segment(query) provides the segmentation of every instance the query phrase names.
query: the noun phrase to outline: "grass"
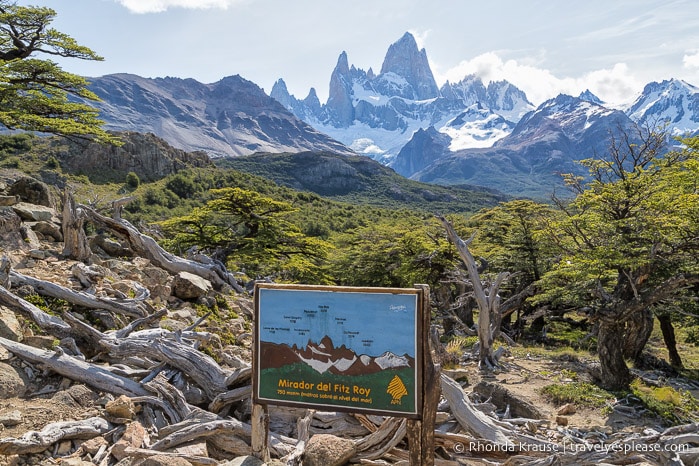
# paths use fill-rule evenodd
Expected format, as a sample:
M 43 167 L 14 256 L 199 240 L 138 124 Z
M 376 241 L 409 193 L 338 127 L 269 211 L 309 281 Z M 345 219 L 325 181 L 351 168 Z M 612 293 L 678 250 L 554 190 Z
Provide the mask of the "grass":
M 568 383 L 558 383 L 545 386 L 541 390 L 543 394 L 556 404 L 574 403 L 575 405 L 593 408 L 602 408 L 606 406 L 607 402 L 617 398 L 614 394 L 589 383 L 575 381 Z

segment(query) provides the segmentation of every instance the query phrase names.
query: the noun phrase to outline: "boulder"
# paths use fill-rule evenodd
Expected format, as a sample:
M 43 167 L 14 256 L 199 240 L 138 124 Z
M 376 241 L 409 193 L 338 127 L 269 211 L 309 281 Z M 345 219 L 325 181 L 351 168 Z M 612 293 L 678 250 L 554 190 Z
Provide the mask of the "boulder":
M 186 272 L 179 272 L 177 276 L 175 277 L 172 288 L 172 295 L 180 299 L 188 300 L 189 299 L 196 299 L 206 295 L 208 293 L 213 289 L 212 285 L 210 281 L 196 275 Z
M 311 437 L 307 443 L 303 458 L 303 462 L 304 466 L 343 466 L 355 454 L 355 443 L 351 440 L 328 434 L 316 434 Z
M 35 204 L 23 202 L 19 202 L 11 207 L 17 215 L 24 220 L 29 221 L 50 221 L 57 215 L 53 208 Z
M 0 207 L 0 238 L 6 238 L 11 235 L 15 235 L 19 238 L 19 229 L 22 222 L 21 218 L 11 207 Z
M 32 230 L 43 235 L 44 237 L 48 238 L 48 237 L 52 238 L 56 241 L 63 241 L 63 235 L 60 226 L 55 223 L 46 221 L 42 221 L 38 222 L 31 222 L 26 224 L 31 227 Z
M 16 204 L 21 201 L 20 200 L 19 196 L 10 196 L 0 195 L 0 206 L 11 206 Z
M 4 306 L 0 306 L 0 337 L 18 342 L 22 341 L 22 333 L 21 326 L 14 312 Z
M 18 195 L 22 202 L 48 207 L 50 208 L 55 206 L 49 187 L 44 183 L 33 178 L 29 177 L 23 177 L 14 182 L 9 188 L 8 195 Z
M 8 364 L 0 362 L 0 399 L 5 399 L 23 395 L 27 388 L 24 380 L 19 371 L 12 366 Z

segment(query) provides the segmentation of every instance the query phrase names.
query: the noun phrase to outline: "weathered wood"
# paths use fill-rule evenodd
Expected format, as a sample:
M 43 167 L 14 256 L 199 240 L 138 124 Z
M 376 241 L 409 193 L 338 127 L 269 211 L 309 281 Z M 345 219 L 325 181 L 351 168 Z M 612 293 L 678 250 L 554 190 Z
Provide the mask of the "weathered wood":
M 38 453 L 46 450 L 59 441 L 71 439 L 87 439 L 95 437 L 106 432 L 111 428 L 109 423 L 104 419 L 100 417 L 94 417 L 80 421 L 60 422 L 49 424 L 40 431 L 31 431 L 27 432 L 21 437 L 17 439 L 11 438 L 6 438 L 0 439 L 0 454 L 5 455 Z
M 422 320 L 421 324 L 422 332 L 420 339 L 422 343 L 421 357 L 422 361 L 421 388 L 422 394 L 420 411 L 421 419 L 407 421 L 407 435 L 410 452 L 410 465 L 415 466 L 432 466 L 434 462 L 434 434 L 437 406 L 440 395 L 438 381 L 440 368 L 433 363 L 429 334 L 430 326 L 430 290 L 428 285 L 414 285 L 421 290 L 422 308 Z
M 451 242 L 455 245 L 460 256 L 467 269 L 473 288 L 473 293 L 479 309 L 478 326 L 480 367 L 484 369 L 491 369 L 498 366 L 498 362 L 493 355 L 493 341 L 499 330 L 502 317 L 500 306 L 499 287 L 510 274 L 503 272 L 498 275 L 486 294 L 475 259 L 468 247 L 474 236 L 465 241 L 461 239 L 449 221 L 444 216 L 437 216 L 443 225 Z
M 309 428 L 315 412 L 314 410 L 307 410 L 305 416 L 302 418 L 298 419 L 297 426 L 297 443 L 295 448 L 292 452 L 280 460 L 288 466 L 295 466 L 300 464 L 301 458 L 305 450 L 305 447 L 310 437 L 310 432 Z
M 210 404 L 208 408 L 210 412 L 219 412 L 227 405 L 251 397 L 252 393 L 252 385 L 246 385 L 248 386 L 241 387 L 218 394 Z
M 142 459 L 157 456 L 171 458 L 181 458 L 186 460 L 194 466 L 207 466 L 220 464 L 219 462 L 211 458 L 206 457 L 189 455 L 181 453 L 167 452 L 156 451 L 140 448 L 128 447 L 123 450 L 123 454 L 131 458 Z
M 445 374 L 441 374 L 441 382 L 442 394 L 446 399 L 455 417 L 463 428 L 477 437 L 486 439 L 500 445 L 508 445 L 512 443 L 506 430 L 496 425 L 493 420 L 478 410 L 474 408 L 470 401 L 459 384 Z
M 83 227 L 85 219 L 84 211 L 76 206 L 72 192 L 66 187 L 63 196 L 62 230 L 64 241 L 64 248 L 62 253 L 65 257 L 82 262 L 88 260 L 92 254 L 87 237 L 84 231 Z
M 0 286 L 0 304 L 31 319 L 39 328 L 60 339 L 71 336 L 71 327 L 61 319 L 48 314 L 32 304 L 10 292 L 7 288 Z
M 252 455 L 264 462 L 269 462 L 270 458 L 269 443 L 268 441 L 270 432 L 269 425 L 270 420 L 267 405 L 253 404 L 251 419 L 251 432 L 250 430 L 251 439 Z
M 226 381 L 230 373 L 224 370 L 209 356 L 185 344 L 163 338 L 155 339 L 142 339 L 130 338 L 121 340 L 104 340 L 99 343 L 114 357 L 139 356 L 166 362 L 171 366 L 178 369 L 189 376 L 207 395 L 211 401 L 220 393 L 228 390 Z
M 62 299 L 72 304 L 84 307 L 90 309 L 102 309 L 119 314 L 134 317 L 142 317 L 147 315 L 147 311 L 142 302 L 147 296 L 140 299 L 128 299 L 120 300 L 95 296 L 90 294 L 79 291 L 75 291 L 69 288 L 50 282 L 25 275 L 12 270 L 10 275 L 13 285 L 27 285 L 31 286 L 41 295 Z
M 132 396 L 142 396 L 149 394 L 139 383 L 117 375 L 101 367 L 67 355 L 60 351 L 50 351 L 36 348 L 0 337 L 0 345 L 22 359 L 41 364 L 53 371 L 70 379 L 81 382 L 98 389 L 114 394 Z
M 400 443 L 405 436 L 407 431 L 407 419 L 401 418 L 389 417 L 375 432 L 355 442 L 355 446 L 357 453 L 351 458 L 350 462 L 356 462 L 364 459 L 368 459 L 372 460 L 381 458 L 385 453 Z
M 152 237 L 140 233 L 134 226 L 122 219 L 118 221 L 104 216 L 87 206 L 79 205 L 85 212 L 90 221 L 110 230 L 116 235 L 126 240 L 137 255 L 148 259 L 157 266 L 174 274 L 181 272 L 189 272 L 211 281 L 215 287 L 220 288 L 225 285 L 229 286 L 239 293 L 245 292 L 237 283 L 234 276 L 225 270 L 222 264 L 215 262 L 208 264 L 204 264 L 176 256 L 162 249 Z
M 152 449 L 160 451 L 167 450 L 199 438 L 220 435 L 231 435 L 248 439 L 252 439 L 252 426 L 235 419 L 227 419 L 193 423 L 166 436 L 151 446 Z M 295 447 L 296 440 L 273 433 L 269 434 L 269 448 L 278 456 L 283 456 L 289 454 Z

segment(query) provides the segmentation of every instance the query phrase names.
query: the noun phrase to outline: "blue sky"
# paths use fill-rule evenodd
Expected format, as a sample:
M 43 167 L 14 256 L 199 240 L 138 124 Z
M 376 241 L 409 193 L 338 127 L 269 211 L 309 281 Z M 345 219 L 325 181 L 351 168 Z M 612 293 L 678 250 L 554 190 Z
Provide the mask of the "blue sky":
M 58 13 L 54 26 L 105 57 L 105 61 L 97 63 L 74 60 L 59 62 L 66 70 L 89 77 L 122 72 L 148 77 L 175 76 L 210 83 L 236 73 L 269 91 L 277 78 L 284 78 L 291 93 L 302 99 L 314 86 L 322 102 L 326 101 L 330 76 L 340 53 L 346 51 L 351 65 L 378 72 L 388 47 L 408 30 L 426 50 L 438 85 L 475 73 L 485 81 L 506 79 L 524 90 L 535 105 L 562 92 L 576 95 L 587 88 L 611 104 L 633 100 L 647 82 L 679 78 L 699 87 L 699 3 L 695 0 L 589 0 L 583 1 L 551 0 L 493 0 L 477 2 L 466 0 L 355 0 L 348 2 L 329 0 L 23 0 L 18 3 L 49 6 Z

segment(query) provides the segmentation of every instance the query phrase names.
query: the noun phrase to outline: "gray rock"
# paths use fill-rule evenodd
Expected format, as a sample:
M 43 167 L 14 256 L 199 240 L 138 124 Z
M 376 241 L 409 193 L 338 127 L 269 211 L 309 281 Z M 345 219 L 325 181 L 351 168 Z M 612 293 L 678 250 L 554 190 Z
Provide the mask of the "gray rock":
M 308 442 L 304 453 L 303 460 L 304 466 L 343 466 L 355 454 L 355 443 L 351 440 L 328 434 L 316 434 L 311 437 Z
M 181 458 L 163 455 L 156 455 L 147 458 L 142 462 L 139 463 L 140 466 L 192 466 L 192 463 L 183 458 Z
M 22 340 L 22 332 L 20 324 L 16 317 L 15 313 L 9 309 L 3 306 L 0 306 L 0 336 L 7 339 L 18 342 Z
M 206 295 L 206 294 L 212 290 L 211 282 L 196 275 L 186 272 L 180 272 L 175 278 L 172 289 L 172 294 L 176 297 L 182 299 L 196 299 Z
M 5 399 L 23 395 L 27 388 L 24 380 L 20 372 L 10 365 L 0 362 L 0 399 Z
M 18 410 L 14 410 L 9 412 L 0 414 L 0 425 L 8 427 L 14 426 L 20 424 L 22 421 L 22 413 Z
M 19 196 L 8 196 L 0 195 L 0 206 L 11 206 L 16 204 L 21 201 L 20 200 Z
M 56 215 L 55 209 L 40 205 L 24 202 L 20 202 L 10 207 L 24 220 L 31 221 L 51 221 Z
M 52 198 L 49 187 L 45 183 L 29 177 L 25 177 L 19 179 L 9 187 L 8 195 L 15 195 L 19 196 L 22 202 L 48 207 L 53 207 L 55 204 Z
M 28 223 L 29 226 L 36 232 L 41 234 L 45 237 L 50 237 L 57 241 L 63 241 L 63 237 L 61 227 L 55 223 L 51 222 L 43 221 L 38 222 Z

